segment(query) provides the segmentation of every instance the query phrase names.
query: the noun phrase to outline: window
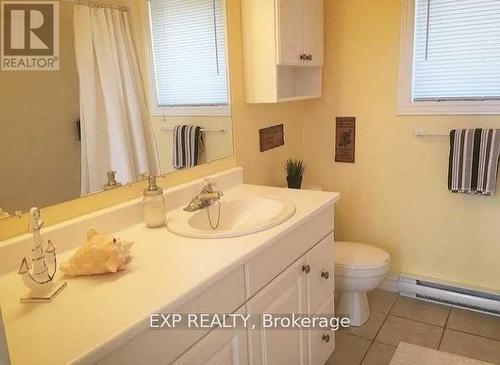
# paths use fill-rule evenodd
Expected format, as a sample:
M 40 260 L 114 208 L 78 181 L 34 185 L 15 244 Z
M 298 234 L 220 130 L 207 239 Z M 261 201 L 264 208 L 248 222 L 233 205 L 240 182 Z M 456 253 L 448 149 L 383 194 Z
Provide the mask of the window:
M 149 0 L 149 10 L 151 29 L 151 37 L 156 103 L 156 109 L 167 109 L 171 111 L 177 109 L 199 109 L 216 111 L 208 114 L 216 114 L 222 110 L 223 114 L 229 110 L 228 81 L 227 82 L 225 23 L 222 0 Z
M 403 26 L 399 100 L 398 105 L 400 114 L 500 114 L 500 0 L 405 0 L 405 12 L 403 16 Z

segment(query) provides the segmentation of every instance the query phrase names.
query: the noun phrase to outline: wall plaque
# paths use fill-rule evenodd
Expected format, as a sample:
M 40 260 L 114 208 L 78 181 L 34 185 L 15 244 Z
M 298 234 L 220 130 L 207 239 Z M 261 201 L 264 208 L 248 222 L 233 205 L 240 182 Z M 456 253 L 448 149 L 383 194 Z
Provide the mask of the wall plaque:
M 283 124 L 277 125 L 265 128 L 259 130 L 260 148 L 260 152 L 262 152 L 284 145 L 284 128 Z
M 338 162 L 342 162 L 355 163 L 355 127 L 356 117 L 336 117 L 336 128 L 335 161 Z

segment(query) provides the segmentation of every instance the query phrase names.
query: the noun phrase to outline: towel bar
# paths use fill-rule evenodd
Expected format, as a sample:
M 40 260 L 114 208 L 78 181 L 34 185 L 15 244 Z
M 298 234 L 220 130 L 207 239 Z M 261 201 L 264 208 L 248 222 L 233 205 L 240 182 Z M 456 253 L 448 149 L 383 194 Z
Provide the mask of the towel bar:
M 427 133 L 425 129 L 415 129 L 413 132 L 414 137 L 420 138 L 423 137 L 449 137 L 449 133 Z
M 214 132 L 225 133 L 227 132 L 227 128 L 219 128 L 215 129 L 207 128 L 201 128 L 201 132 Z M 174 127 L 166 126 L 162 126 L 161 125 L 160 130 L 165 131 L 173 131 Z

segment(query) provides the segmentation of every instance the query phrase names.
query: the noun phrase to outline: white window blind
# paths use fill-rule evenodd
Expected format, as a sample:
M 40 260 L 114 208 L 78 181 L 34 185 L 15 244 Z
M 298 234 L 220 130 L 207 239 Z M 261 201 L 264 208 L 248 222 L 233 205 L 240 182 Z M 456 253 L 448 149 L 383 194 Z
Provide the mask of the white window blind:
M 500 0 L 416 0 L 412 92 L 413 101 L 452 100 L 487 100 L 500 99 Z
M 225 36 L 223 12 L 221 0 L 150 0 L 150 17 L 157 102 L 158 106 L 195 106 L 228 105 L 228 95 L 225 48 Z

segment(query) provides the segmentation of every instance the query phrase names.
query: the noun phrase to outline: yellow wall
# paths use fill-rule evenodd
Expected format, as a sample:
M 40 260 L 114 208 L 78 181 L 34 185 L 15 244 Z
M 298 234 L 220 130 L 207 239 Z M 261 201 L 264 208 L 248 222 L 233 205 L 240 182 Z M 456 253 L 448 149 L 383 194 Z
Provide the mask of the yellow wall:
M 445 133 L 451 128 L 476 127 L 500 128 L 500 119 L 496 117 L 452 116 L 427 117 L 419 116 L 396 116 L 396 110 L 401 4 L 401 0 L 325 0 L 326 44 L 326 65 L 323 76 L 324 98 L 313 103 L 303 104 L 302 136 L 303 152 L 307 165 L 306 180 L 320 184 L 329 190 L 340 191 L 343 196 L 337 207 L 337 238 L 360 241 L 378 245 L 390 251 L 393 259 L 392 270 L 408 272 L 496 289 L 500 288 L 500 189 L 495 197 L 483 197 L 452 194 L 447 191 L 448 140 L 444 138 L 417 139 L 412 136 L 412 130 L 417 127 Z M 357 116 L 356 164 L 334 163 L 334 116 Z

